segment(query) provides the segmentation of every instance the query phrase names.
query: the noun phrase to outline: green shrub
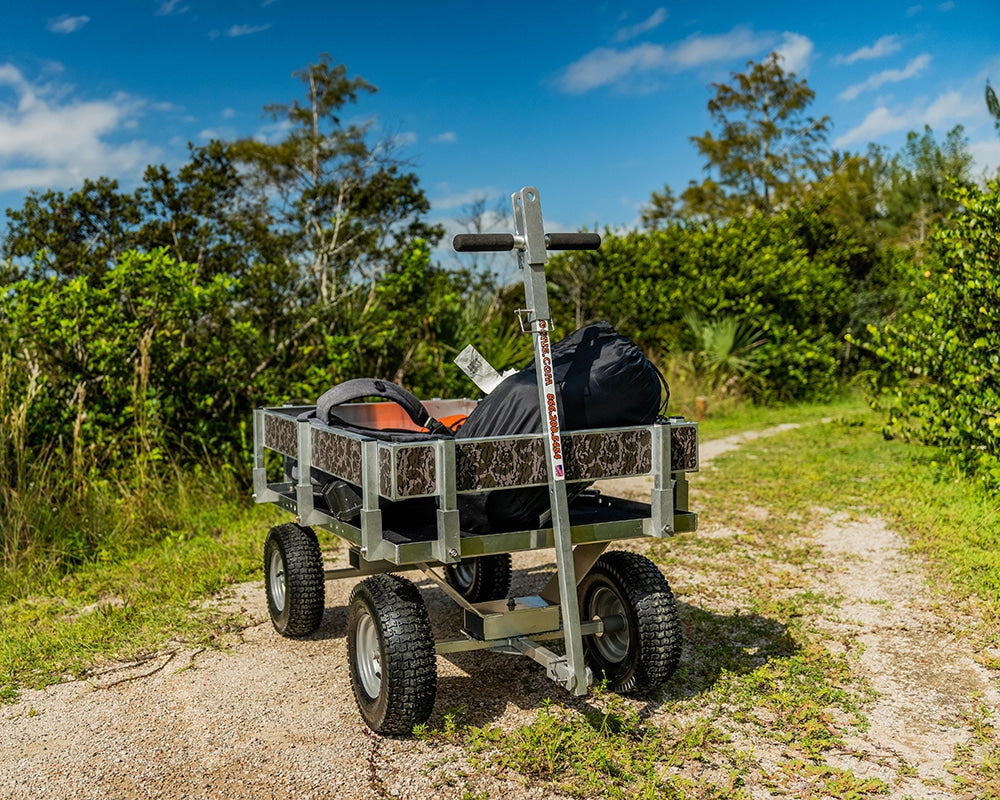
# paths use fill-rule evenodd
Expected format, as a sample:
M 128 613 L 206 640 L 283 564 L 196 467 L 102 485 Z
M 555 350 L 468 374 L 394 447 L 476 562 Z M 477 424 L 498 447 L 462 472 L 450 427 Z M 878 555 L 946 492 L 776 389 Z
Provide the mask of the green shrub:
M 992 182 L 985 191 L 972 187 L 955 187 L 952 194 L 960 209 L 933 235 L 934 255 L 912 271 L 910 285 L 913 297 L 911 309 L 882 326 L 869 326 L 869 345 L 882 364 L 872 375 L 873 405 L 886 413 L 886 435 L 946 448 L 954 461 L 966 472 L 977 475 L 992 486 L 1000 486 L 1000 269 L 1000 184 Z
M 661 362 L 671 353 L 686 352 L 698 359 L 705 343 L 699 341 L 699 330 L 732 324 L 754 333 L 753 376 L 731 373 L 742 380 L 742 393 L 761 400 L 821 399 L 830 397 L 843 375 L 859 368 L 856 352 L 845 347 L 844 334 L 884 315 L 893 295 L 885 290 L 891 285 L 894 252 L 877 250 L 836 221 L 824 208 L 806 206 L 774 214 L 734 218 L 723 224 L 674 224 L 654 231 L 636 231 L 620 236 L 606 233 L 600 252 L 566 254 L 553 259 L 553 305 L 560 320 L 577 325 L 594 318 L 606 318 Z M 703 323 L 697 327 L 684 323 L 694 315 Z M 709 382 L 719 382 L 717 369 Z

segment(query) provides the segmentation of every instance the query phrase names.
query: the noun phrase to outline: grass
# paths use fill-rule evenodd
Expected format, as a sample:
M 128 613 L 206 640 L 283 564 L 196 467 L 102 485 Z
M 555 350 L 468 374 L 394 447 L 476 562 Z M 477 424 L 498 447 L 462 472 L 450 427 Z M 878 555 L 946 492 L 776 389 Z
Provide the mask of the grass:
M 895 756 L 853 772 L 851 738 L 867 729 L 866 713 L 875 695 L 856 668 L 861 645 L 849 639 L 833 642 L 812 623 L 837 598 L 827 596 L 813 534 L 832 514 L 877 516 L 904 536 L 932 573 L 943 607 L 960 605 L 973 623 L 966 631 L 988 665 L 1000 639 L 1000 524 L 995 501 L 949 471 L 932 452 L 882 439 L 879 420 L 855 399 L 833 405 L 735 411 L 711 417 L 701 425 L 704 440 L 795 421 L 801 427 L 744 444 L 693 479 L 692 500 L 701 516 L 703 533 L 652 543 L 649 554 L 670 578 L 678 598 L 686 648 L 679 672 L 655 697 L 639 701 L 600 691 L 578 700 L 556 690 L 531 721 L 515 728 L 465 722 L 462 713 L 448 713 L 440 730 L 424 726 L 417 733 L 427 740 L 444 742 L 461 756 L 434 767 L 469 797 L 481 796 L 477 774 L 517 775 L 523 784 L 572 797 L 741 798 L 762 787 L 777 796 L 864 798 L 886 796 L 914 774 L 913 766 Z M 0 698 L 15 699 L 18 689 L 83 676 L 104 658 L 135 659 L 182 643 L 217 646 L 246 621 L 210 609 L 203 600 L 230 583 L 259 575 L 261 535 L 281 515 L 270 507 L 246 508 L 239 486 L 199 494 L 189 491 L 173 522 L 142 550 L 80 565 L 62 576 L 37 575 L 33 583 L 7 581 L 9 602 L 0 610 Z M 955 791 L 970 796 L 996 797 L 1000 742 L 992 712 L 984 705 L 968 717 L 969 744 L 957 750 L 951 766 Z
M 85 677 L 94 665 L 109 659 L 137 660 L 181 642 L 193 646 L 222 645 L 229 630 L 244 628 L 246 621 L 203 605 L 206 598 L 230 585 L 259 575 L 263 532 L 278 519 L 273 507 L 248 507 L 245 493 L 232 478 L 220 477 L 159 487 L 158 505 L 171 510 L 160 516 L 161 530 L 149 530 L 145 547 L 109 538 L 101 555 L 61 571 L 45 567 L 45 551 L 33 551 L 42 564 L 32 570 L 23 567 L 3 571 L 0 582 L 8 601 L 0 608 L 0 700 L 15 700 L 20 688 L 39 688 L 65 679 Z M 104 502 L 126 517 L 135 513 L 134 495 L 119 495 L 117 502 L 107 497 Z M 32 551 L 22 555 L 21 564 L 31 559 Z
M 826 583 L 812 536 L 832 516 L 879 516 L 905 537 L 926 563 L 945 607 L 960 603 L 971 615 L 973 648 L 995 646 L 1000 624 L 1000 572 L 994 568 L 999 525 L 994 501 L 946 470 L 933 453 L 882 439 L 880 420 L 854 399 L 834 405 L 731 413 L 702 425 L 705 440 L 793 421 L 802 427 L 747 444 L 714 460 L 714 468 L 694 478 L 692 496 L 704 530 L 725 531 L 724 535 L 681 536 L 652 545 L 650 554 L 670 579 L 678 596 L 686 650 L 678 674 L 651 700 L 641 701 L 600 694 L 578 701 L 556 693 L 531 722 L 515 728 L 450 724 L 448 730 L 423 732 L 458 745 L 474 769 L 521 776 L 524 783 L 574 797 L 749 798 L 751 786 L 779 796 L 865 798 L 892 795 L 917 772 L 900 756 L 859 754 L 852 749 L 852 738 L 868 729 L 867 712 L 877 694 L 855 667 L 863 646 L 848 637 L 833 641 L 813 623 L 837 600 L 814 588 Z M 955 751 L 953 789 L 964 796 L 996 797 L 1000 737 L 985 706 L 966 722 L 971 743 Z
M 860 413 L 868 410 L 864 400 L 857 394 L 847 393 L 833 402 L 764 406 L 747 405 L 735 406 L 722 404 L 717 407 L 710 406 L 707 416 L 699 422 L 699 435 L 702 440 L 707 441 L 746 431 L 759 430 L 786 424 L 811 424 L 825 418 L 831 418 Z M 695 412 L 688 407 L 684 412 L 693 418 Z

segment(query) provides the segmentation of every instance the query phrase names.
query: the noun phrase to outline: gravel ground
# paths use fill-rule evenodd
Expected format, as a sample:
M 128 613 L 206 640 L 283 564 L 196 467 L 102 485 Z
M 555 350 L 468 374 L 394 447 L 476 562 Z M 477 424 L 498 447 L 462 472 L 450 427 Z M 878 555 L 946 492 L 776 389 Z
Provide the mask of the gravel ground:
M 23 693 L 18 703 L 0 708 L 0 798 L 28 798 L 459 798 L 464 787 L 446 782 L 462 768 L 461 751 L 447 744 L 374 736 L 359 719 L 348 680 L 345 607 L 352 581 L 327 583 L 327 608 L 320 631 L 304 640 L 283 639 L 271 629 L 261 583 L 237 585 L 218 602 L 244 611 L 251 623 L 227 650 L 193 650 L 183 645 L 142 663 L 99 665 L 90 679 Z M 872 728 L 853 742 L 841 765 L 859 774 L 888 778 L 906 761 L 917 774 L 893 791 L 893 797 L 954 797 L 936 785 L 951 785 L 945 763 L 969 733 L 959 719 L 977 696 L 993 708 L 1000 708 L 996 676 L 975 662 L 965 642 L 954 638 L 931 603 L 920 568 L 905 552 L 903 540 L 876 519 L 833 518 L 817 538 L 844 601 L 816 623 L 836 640 L 848 634 L 866 645 L 859 667 L 882 695 L 867 713 Z M 479 652 L 438 658 L 438 694 L 430 724 L 440 726 L 447 710 L 465 706 L 464 723 L 512 726 L 532 721 L 545 697 L 559 695 L 537 665 L 527 659 Z M 514 555 L 514 594 L 537 592 L 551 572 L 550 550 Z M 437 635 L 452 635 L 460 623 L 456 606 L 426 579 L 419 580 Z M 553 797 L 557 794 L 478 774 L 469 786 L 491 797 Z M 750 438 L 745 435 L 705 445 L 703 461 Z M 749 786 L 754 797 L 770 797 L 763 786 Z M 331 556 L 335 565 L 345 563 L 342 551 Z M 756 756 L 766 765 L 769 753 L 757 749 Z

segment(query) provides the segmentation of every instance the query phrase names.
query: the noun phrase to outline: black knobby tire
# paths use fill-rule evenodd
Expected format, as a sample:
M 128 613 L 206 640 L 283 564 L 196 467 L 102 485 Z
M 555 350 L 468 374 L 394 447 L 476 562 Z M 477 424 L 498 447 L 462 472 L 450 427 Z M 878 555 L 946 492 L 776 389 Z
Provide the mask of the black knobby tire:
M 409 734 L 414 726 L 427 720 L 434 706 L 437 681 L 435 647 L 428 613 L 417 588 L 409 580 L 393 574 L 379 574 L 368 578 L 356 585 L 350 597 L 347 619 L 348 656 L 352 687 L 358 707 L 365 722 L 376 733 L 387 735 Z
M 445 566 L 445 576 L 449 584 L 471 603 L 507 598 L 511 583 L 512 562 L 509 552 L 465 559 L 457 564 Z
M 639 554 L 623 551 L 608 551 L 602 555 L 580 582 L 578 592 L 582 620 L 603 617 L 613 622 L 624 618 L 624 625 L 584 639 L 585 658 L 597 677 L 603 676 L 612 690 L 619 693 L 638 694 L 653 691 L 671 677 L 679 664 L 682 642 L 676 601 L 667 581 L 652 562 Z
M 269 532 L 264 549 L 264 563 L 265 585 L 270 616 L 275 629 L 286 637 L 300 637 L 309 635 L 318 629 L 322 620 L 325 604 L 325 577 L 321 553 L 315 532 L 310 528 L 290 523 L 273 527 Z

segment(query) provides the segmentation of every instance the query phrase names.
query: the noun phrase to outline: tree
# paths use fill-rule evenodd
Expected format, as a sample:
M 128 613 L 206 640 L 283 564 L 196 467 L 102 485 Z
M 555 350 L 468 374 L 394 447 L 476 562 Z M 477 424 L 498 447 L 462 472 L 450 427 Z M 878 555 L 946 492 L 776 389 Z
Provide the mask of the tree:
M 995 91 L 987 80 L 985 92 L 985 99 L 988 111 L 993 118 L 995 127 L 998 133 L 1000 133 L 1000 101 L 997 96 Z
M 244 179 L 226 144 L 214 140 L 202 148 L 189 145 L 190 161 L 174 173 L 164 165 L 147 166 L 142 183 L 134 192 L 120 192 L 117 181 L 108 178 L 86 179 L 81 189 L 67 194 L 56 190 L 30 194 L 21 209 L 8 209 L 8 227 L 2 253 L 17 265 L 8 278 L 28 277 L 39 278 L 54 274 L 67 281 L 82 274 L 97 280 L 131 249 L 147 252 L 166 247 L 175 260 L 195 263 L 202 278 L 223 274 L 237 277 L 255 263 L 281 257 L 262 209 L 253 207 L 244 187 Z
M 39 277 L 0 287 L 0 355 L 11 363 L 35 367 L 42 390 L 33 403 L 31 419 L 32 446 L 38 454 L 58 442 L 93 453 L 92 462 L 106 465 L 129 459 L 139 435 L 147 448 L 153 440 L 170 446 L 178 457 L 184 444 L 219 452 L 233 425 L 226 412 L 233 394 L 245 387 L 245 340 L 255 334 L 234 320 L 230 308 L 233 285 L 227 278 L 200 281 L 195 265 L 176 261 L 163 249 L 148 253 L 126 252 L 113 267 L 93 275 Z
M 30 192 L 21 210 L 7 209 L 8 226 L 2 254 L 12 261 L 12 275 L 4 276 L 9 280 L 31 275 L 53 275 L 66 279 L 82 275 L 97 279 L 113 266 L 122 254 L 135 246 L 137 232 L 142 216 L 139 200 L 136 196 L 119 192 L 117 181 L 103 177 L 96 180 L 85 179 L 82 188 L 67 194 L 61 191 Z
M 889 257 L 842 225 L 822 203 L 800 203 L 770 215 L 735 216 L 719 224 L 670 224 L 651 231 L 632 231 L 620 236 L 606 230 L 600 250 L 561 253 L 551 257 L 550 294 L 556 324 L 567 328 L 596 319 L 605 318 L 662 364 L 670 354 L 695 351 L 738 349 L 737 333 L 756 332 L 743 343 L 753 345 L 754 379 L 741 382 L 743 391 L 760 400 L 828 397 L 843 374 L 857 368 L 856 354 L 844 349 L 844 333 L 863 331 L 865 323 L 883 318 L 878 307 L 868 301 L 881 289 L 892 269 Z M 683 322 L 693 314 L 704 323 L 694 327 Z
M 303 301 L 330 304 L 346 290 L 351 274 L 364 276 L 370 283 L 391 266 L 415 238 L 437 241 L 443 233 L 420 219 L 430 208 L 416 175 L 406 170 L 406 164 L 395 157 L 392 140 L 371 142 L 369 124 L 347 124 L 340 118 L 344 107 L 357 102 L 361 93 L 373 94 L 377 88 L 358 77 L 348 77 L 346 68 L 323 54 L 317 62 L 294 74 L 306 87 L 305 101 L 270 105 L 265 110 L 275 120 L 289 123 L 289 134 L 277 144 L 247 138 L 234 144 L 234 153 L 248 171 L 249 186 L 255 191 L 259 204 L 267 207 L 278 233 L 285 236 L 286 256 L 302 270 Z
M 462 233 L 479 234 L 498 231 L 508 232 L 510 228 L 510 203 L 508 198 L 496 198 L 491 206 L 487 195 L 480 193 L 459 209 L 460 214 L 455 220 Z M 481 276 L 487 280 L 505 270 L 503 265 L 514 264 L 510 253 L 487 252 L 483 253 L 472 253 L 452 253 L 451 257 L 462 269 L 468 269 L 471 274 Z
M 149 166 L 144 173 L 144 183 L 138 194 L 144 221 L 135 242 L 144 249 L 167 248 L 175 259 L 197 265 L 199 273 L 205 278 L 217 275 L 241 276 L 255 264 L 283 261 L 282 244 L 271 230 L 271 222 L 266 212 L 248 193 L 230 144 L 214 140 L 199 148 L 189 143 L 190 160 L 173 173 L 164 165 Z
M 706 171 L 717 173 L 717 181 L 707 180 L 701 184 L 692 183 L 682 196 L 688 215 L 715 213 L 722 207 L 733 215 L 757 211 L 769 215 L 795 192 L 822 160 L 829 120 L 826 116 L 816 119 L 805 114 L 815 95 L 804 80 L 784 71 L 779 54 L 773 52 L 761 63 L 747 62 L 747 72 L 734 74 L 730 84 L 712 83 L 716 95 L 708 102 L 708 110 L 719 131 L 716 136 L 710 131 L 690 138 L 706 161 Z
M 826 208 L 833 219 L 873 245 L 877 244 L 882 240 L 880 226 L 884 216 L 883 188 L 888 174 L 889 161 L 882 148 L 874 144 L 870 144 L 865 154 L 833 151 L 827 161 L 818 166 L 819 179 L 813 184 L 810 195 L 813 201 Z
M 86 180 L 81 191 L 32 194 L 22 210 L 11 210 L 0 277 L 0 364 L 24 362 L 47 404 L 39 419 L 38 437 L 88 443 L 105 463 L 120 462 L 139 412 L 181 460 L 180 446 L 217 453 L 236 443 L 253 407 L 266 403 L 313 400 L 332 383 L 363 374 L 413 379 L 413 389 L 429 393 L 451 376 L 442 354 L 454 345 L 467 279 L 430 266 L 430 254 L 441 230 L 423 222 L 429 205 L 416 177 L 396 155 L 391 141 L 376 141 L 369 126 L 343 122 L 344 109 L 375 88 L 324 57 L 298 74 L 306 86 L 305 99 L 267 107 L 274 118 L 289 124 L 281 141 L 219 142 L 189 147 L 189 161 L 176 169 L 150 165 L 136 191 L 124 192 L 110 179 Z M 131 396 L 139 375 L 146 376 L 141 398 Z
M 977 476 L 993 489 L 1000 487 L 1000 327 L 1000 277 L 995 266 L 1000 247 L 1000 184 L 992 181 L 984 191 L 974 186 L 956 186 L 948 192 L 954 208 L 949 224 L 940 226 L 932 237 L 933 249 L 923 265 L 913 267 L 909 275 L 915 300 L 911 308 L 882 325 L 870 325 L 871 348 L 882 363 L 871 374 L 874 389 L 873 406 L 887 413 L 886 434 L 943 448 L 962 469 Z
M 678 219 L 680 208 L 680 201 L 669 185 L 665 184 L 662 192 L 653 192 L 649 204 L 641 208 L 641 222 L 646 228 L 654 230 L 658 229 L 662 223 L 669 223 Z
M 901 244 L 915 246 L 921 251 L 933 227 L 958 207 L 956 199 L 950 188 L 952 183 L 963 185 L 971 184 L 971 169 L 973 161 L 962 126 L 958 125 L 948 132 L 942 145 L 937 142 L 930 126 L 925 126 L 922 134 L 910 130 L 902 151 L 891 160 L 882 193 L 887 233 Z

